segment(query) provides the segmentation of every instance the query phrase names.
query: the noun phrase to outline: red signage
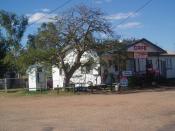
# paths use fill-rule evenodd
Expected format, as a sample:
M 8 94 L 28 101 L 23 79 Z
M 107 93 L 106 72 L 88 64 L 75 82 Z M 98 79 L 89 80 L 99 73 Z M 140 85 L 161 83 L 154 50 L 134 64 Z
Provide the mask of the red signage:
M 120 86 L 123 87 L 128 87 L 128 81 L 127 77 L 123 76 L 120 78 Z
M 147 46 L 145 45 L 135 45 L 134 48 L 135 51 L 146 51 L 147 50 Z
M 144 59 L 148 57 L 148 53 L 146 52 L 134 52 L 134 58 L 139 58 Z

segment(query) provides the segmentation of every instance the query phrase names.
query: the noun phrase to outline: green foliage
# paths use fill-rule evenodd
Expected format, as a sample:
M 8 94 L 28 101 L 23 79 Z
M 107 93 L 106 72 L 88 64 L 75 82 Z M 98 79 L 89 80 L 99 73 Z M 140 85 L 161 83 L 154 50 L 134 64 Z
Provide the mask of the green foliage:
M 45 50 L 52 48 L 54 48 L 55 49 L 59 44 L 58 32 L 55 25 L 52 23 L 43 23 L 39 29 L 38 27 L 38 31 L 36 35 L 29 35 L 28 37 L 28 41 L 27 46 L 29 49 L 32 48 L 36 49 L 39 48 Z
M 113 61 L 113 65 L 114 64 L 118 65 L 118 69 L 121 70 L 125 70 L 126 66 L 126 61 L 128 58 L 128 53 L 126 49 L 126 45 L 127 47 L 130 43 L 131 44 L 137 40 L 135 39 L 125 39 L 121 41 L 120 41 L 117 39 L 109 39 L 107 40 L 106 40 L 99 42 L 97 46 L 95 48 L 99 55 L 103 55 L 102 56 L 100 60 L 100 64 L 107 67 L 108 63 L 108 61 L 104 58 L 103 60 L 103 56 L 106 52 L 106 55 L 109 54 L 111 58 L 112 56 Z
M 26 49 L 22 49 L 24 50 L 22 51 L 18 61 L 18 65 L 19 65 L 22 72 L 25 72 L 29 66 L 34 64 L 39 63 L 46 67 L 46 68 L 52 65 L 52 64 L 56 59 L 56 53 L 57 51 L 56 46 L 58 43 L 57 31 L 55 26 L 53 23 L 49 23 L 47 24 L 43 23 L 39 29 L 36 35 L 29 35 L 28 37 L 27 46 L 26 44 Z
M 3 37 L 2 39 L 0 34 L 0 78 L 2 78 L 7 70 L 8 66 L 6 63 L 5 65 L 3 60 L 6 54 L 7 50 L 7 48 L 4 42 Z
M 25 50 L 22 52 L 21 53 L 21 54 L 17 62 L 18 62 L 18 66 L 20 67 L 20 71 L 23 73 L 25 73 L 25 72 L 28 68 L 29 66 L 34 64 L 39 63 L 46 67 L 47 67 L 51 66 L 52 62 L 52 58 L 51 60 L 52 54 L 56 51 L 52 49 L 48 50 L 44 50 L 40 49 L 29 48 L 31 49 Z
M 135 76 L 130 76 L 132 77 L 128 77 L 128 84 L 130 88 L 133 88 L 139 84 L 137 84 L 138 82 L 138 78 Z
M 5 55 L 2 59 L 1 57 L 1 61 L 7 65 L 9 65 L 8 70 L 15 70 L 19 69 L 17 67 L 18 63 L 17 60 L 20 54 L 21 48 L 21 43 L 20 43 L 26 28 L 28 21 L 27 17 L 23 16 L 17 16 L 16 14 L 4 11 L 5 10 L 0 10 L 0 31 L 1 37 L 0 39 L 3 39 L 3 44 L 5 45 L 6 49 L 3 51 L 5 51 Z
M 21 39 L 23 35 L 26 28 L 27 23 L 28 25 L 28 21 L 27 17 L 23 16 L 17 16 L 16 14 L 7 12 L 2 10 L 1 12 L 0 10 L 0 23 L 1 27 L 5 29 L 7 37 L 9 37 L 7 38 L 13 41 L 13 42 L 20 42 Z M 14 44 L 14 43 L 8 43 L 10 44 Z M 16 44 L 18 43 L 15 43 Z
M 112 32 L 110 24 L 105 18 L 103 13 L 100 10 L 96 9 L 89 8 L 86 6 L 79 5 L 81 6 L 76 6 L 67 11 L 62 13 L 59 17 L 55 19 L 55 23 L 47 23 L 42 24 L 38 31 L 35 35 L 30 35 L 28 41 L 27 45 L 27 49 L 21 57 L 21 61 L 26 61 L 25 64 L 28 65 L 33 64 L 38 62 L 41 63 L 50 63 L 62 68 L 64 72 L 66 79 L 65 83 L 69 83 L 69 81 L 75 71 L 83 64 L 80 60 L 84 52 L 94 49 L 96 43 L 97 44 L 95 40 L 98 33 L 102 33 L 110 35 Z M 75 61 L 70 66 L 70 63 L 66 63 L 64 60 L 66 56 L 70 51 L 76 51 Z M 87 65 L 92 62 L 89 58 Z

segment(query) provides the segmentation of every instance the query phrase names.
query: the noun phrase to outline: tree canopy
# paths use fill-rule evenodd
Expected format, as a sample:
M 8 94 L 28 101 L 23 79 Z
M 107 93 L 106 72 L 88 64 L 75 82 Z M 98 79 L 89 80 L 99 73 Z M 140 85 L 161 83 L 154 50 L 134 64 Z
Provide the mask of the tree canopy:
M 85 52 L 94 49 L 95 45 L 97 44 L 96 40 L 99 33 L 103 33 L 107 35 L 112 35 L 112 33 L 111 24 L 105 19 L 104 15 L 103 11 L 102 13 L 99 9 L 90 8 L 86 6 L 82 5 L 79 5 L 72 8 L 67 11 L 62 13 L 63 14 L 56 18 L 54 23 L 46 23 L 42 24 L 38 31 L 35 35 L 31 35 L 28 37 L 27 50 L 25 51 L 23 59 L 26 60 L 25 57 L 27 57 L 27 62 L 32 63 L 38 62 L 42 63 L 50 63 L 55 65 L 63 69 L 65 76 L 65 84 L 69 84 L 70 79 L 75 71 L 83 64 L 87 64 L 85 63 L 81 63 L 80 59 Z M 76 53 L 75 60 L 72 64 L 65 62 L 65 58 L 66 56 L 70 51 L 74 51 Z
M 0 10 L 0 42 L 1 51 L 3 50 L 4 53 L 2 58 L 2 55 L 0 59 L 1 63 L 2 64 L 0 65 L 5 64 L 9 71 L 10 69 L 17 70 L 17 58 L 19 55 L 22 47 L 21 43 L 20 43 L 23 36 L 28 23 L 28 21 L 27 17 L 23 16 L 17 16 L 16 14 L 9 12 L 3 11 L 5 10 Z M 10 66 L 7 67 L 7 65 L 8 65 Z

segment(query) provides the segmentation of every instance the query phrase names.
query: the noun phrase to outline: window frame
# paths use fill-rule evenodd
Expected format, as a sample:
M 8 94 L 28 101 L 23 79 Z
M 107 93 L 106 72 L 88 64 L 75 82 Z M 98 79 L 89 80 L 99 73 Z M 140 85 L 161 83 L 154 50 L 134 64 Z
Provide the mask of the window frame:
M 166 69 L 171 70 L 172 68 L 172 58 L 168 57 L 165 59 L 166 65 Z

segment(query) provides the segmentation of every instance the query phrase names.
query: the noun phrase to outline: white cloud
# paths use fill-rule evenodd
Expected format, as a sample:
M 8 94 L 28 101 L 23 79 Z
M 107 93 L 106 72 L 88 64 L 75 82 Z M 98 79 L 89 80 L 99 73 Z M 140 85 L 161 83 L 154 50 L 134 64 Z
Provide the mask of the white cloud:
M 129 22 L 125 24 L 118 25 L 117 28 L 124 29 L 138 28 L 141 28 L 142 26 L 143 25 L 139 22 Z
M 50 14 L 42 12 L 36 12 L 32 14 L 28 14 L 25 16 L 28 16 L 29 22 L 30 23 L 31 23 L 35 22 L 39 24 L 40 23 L 47 22 L 45 23 L 49 22 L 53 22 L 54 20 L 52 19 L 58 15 L 54 14 Z
M 135 17 L 139 14 L 132 12 L 128 12 L 126 13 L 118 13 L 106 16 L 106 19 L 111 20 L 118 20 L 125 19 L 129 17 Z
M 50 12 L 50 9 L 46 8 L 40 10 L 43 12 Z
M 95 0 L 93 1 L 97 4 L 101 4 L 106 2 L 109 3 L 113 1 L 111 0 Z

